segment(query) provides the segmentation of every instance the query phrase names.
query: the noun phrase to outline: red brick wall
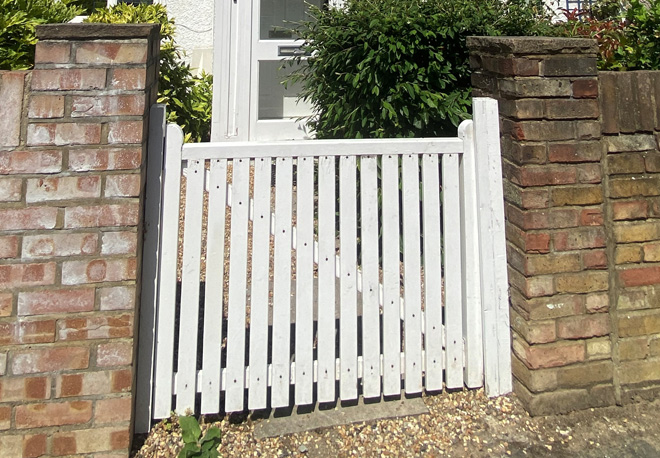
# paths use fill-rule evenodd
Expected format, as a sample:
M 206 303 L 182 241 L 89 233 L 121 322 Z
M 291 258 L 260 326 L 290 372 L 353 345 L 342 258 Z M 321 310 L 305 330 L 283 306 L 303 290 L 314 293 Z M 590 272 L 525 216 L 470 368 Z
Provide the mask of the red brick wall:
M 59 25 L 39 27 L 35 69 L 30 72 L 0 72 L 0 285 L 0 456 L 87 455 L 110 457 L 127 456 L 131 434 L 137 295 L 140 274 L 141 222 L 148 112 L 156 94 L 158 26 Z

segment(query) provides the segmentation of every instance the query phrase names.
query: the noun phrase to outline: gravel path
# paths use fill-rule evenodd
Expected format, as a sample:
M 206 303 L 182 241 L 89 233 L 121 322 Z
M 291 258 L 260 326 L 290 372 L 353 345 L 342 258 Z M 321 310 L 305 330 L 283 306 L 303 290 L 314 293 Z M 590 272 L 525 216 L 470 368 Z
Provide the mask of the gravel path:
M 351 457 L 409 456 L 526 457 L 660 457 L 660 401 L 617 407 L 589 410 L 560 416 L 530 417 L 514 395 L 492 399 L 487 398 L 481 390 L 455 392 L 423 397 L 431 414 L 327 428 L 278 438 L 256 440 L 253 435 L 254 425 L 262 419 L 239 415 L 224 418 L 211 423 L 222 430 L 221 454 L 225 457 Z M 135 457 L 174 457 L 180 446 L 180 435 L 176 421 L 169 420 L 156 425 Z

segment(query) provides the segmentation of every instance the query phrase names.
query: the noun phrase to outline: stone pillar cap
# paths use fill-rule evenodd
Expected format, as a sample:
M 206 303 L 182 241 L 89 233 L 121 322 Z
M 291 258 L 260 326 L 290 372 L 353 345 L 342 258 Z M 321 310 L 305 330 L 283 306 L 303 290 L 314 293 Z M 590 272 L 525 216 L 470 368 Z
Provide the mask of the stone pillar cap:
M 84 40 L 107 39 L 125 39 L 148 38 L 153 34 L 156 35 L 160 33 L 160 24 L 116 24 L 94 23 L 68 23 L 64 24 L 50 24 L 38 25 L 36 28 L 36 35 L 39 40 Z
M 484 50 L 497 53 L 526 54 L 595 54 L 599 51 L 596 39 L 584 38 L 544 37 L 518 37 L 500 36 L 494 37 L 472 36 L 467 38 L 467 44 L 470 49 L 475 50 Z

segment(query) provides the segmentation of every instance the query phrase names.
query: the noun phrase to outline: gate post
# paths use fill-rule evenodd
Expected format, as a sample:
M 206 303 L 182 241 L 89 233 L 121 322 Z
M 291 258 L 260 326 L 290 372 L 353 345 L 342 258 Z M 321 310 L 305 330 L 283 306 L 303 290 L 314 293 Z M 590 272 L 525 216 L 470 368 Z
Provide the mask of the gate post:
M 4 94 L 0 115 L 9 122 L 0 121 L 0 171 L 4 176 L 0 185 L 0 385 L 0 455 L 11 457 L 86 455 L 112 457 L 128 456 L 132 434 L 137 314 L 141 273 L 142 222 L 149 110 L 156 97 L 159 44 L 159 25 L 66 24 L 38 26 L 35 71 L 0 73 L 0 94 Z M 12 135 L 4 135 L 4 127 L 10 126 Z

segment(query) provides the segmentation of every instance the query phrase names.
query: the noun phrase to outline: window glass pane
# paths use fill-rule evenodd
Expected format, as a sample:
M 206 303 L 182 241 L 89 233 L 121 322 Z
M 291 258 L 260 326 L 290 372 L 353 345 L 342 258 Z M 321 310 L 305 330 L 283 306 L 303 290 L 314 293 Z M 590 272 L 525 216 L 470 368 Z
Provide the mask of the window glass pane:
M 282 82 L 295 68 L 287 65 L 282 69 L 283 62 L 279 60 L 275 61 L 259 61 L 259 84 L 258 119 L 262 120 L 267 119 L 274 119 L 295 118 L 311 115 L 311 109 L 310 105 L 302 101 L 297 101 L 297 97 L 300 90 L 300 84 L 293 85 L 289 83 L 286 89 Z
M 273 39 L 293 39 L 297 38 L 289 29 L 296 27 L 293 23 L 308 19 L 308 3 L 320 7 L 323 0 L 260 0 L 260 39 L 264 40 Z

